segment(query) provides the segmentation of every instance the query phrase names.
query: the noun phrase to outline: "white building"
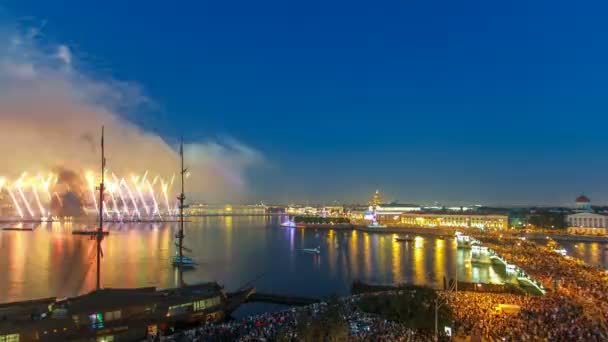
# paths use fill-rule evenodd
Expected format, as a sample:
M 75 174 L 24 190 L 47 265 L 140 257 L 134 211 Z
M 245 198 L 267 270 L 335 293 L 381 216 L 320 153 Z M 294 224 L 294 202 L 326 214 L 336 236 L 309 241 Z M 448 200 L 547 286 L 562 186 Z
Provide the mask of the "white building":
M 576 199 L 576 209 L 581 212 L 573 214 L 567 216 L 568 230 L 569 234 L 586 235 L 607 235 L 608 231 L 608 216 L 591 212 L 591 202 L 586 196 L 582 195 Z

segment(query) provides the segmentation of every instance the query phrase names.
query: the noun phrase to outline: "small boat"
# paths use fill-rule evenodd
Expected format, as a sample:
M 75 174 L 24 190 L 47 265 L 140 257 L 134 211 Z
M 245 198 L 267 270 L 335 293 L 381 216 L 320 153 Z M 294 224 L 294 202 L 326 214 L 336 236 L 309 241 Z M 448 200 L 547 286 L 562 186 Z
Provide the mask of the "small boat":
M 280 226 L 286 228 L 304 228 L 305 226 L 305 224 L 301 223 L 295 223 L 294 221 L 288 220 L 290 221 L 287 221 L 280 223 Z
M 395 238 L 395 241 L 398 242 L 410 242 L 414 240 L 414 239 L 408 236 L 404 236 L 406 237 L 399 237 Z
M 172 264 L 176 267 L 187 268 L 194 268 L 197 264 L 193 259 L 187 256 L 183 256 L 182 255 L 181 260 L 179 255 L 175 255 L 172 260 Z
M 313 248 L 306 248 L 300 250 L 306 253 L 315 254 L 320 254 L 320 245 L 319 247 Z
M 73 230 L 72 233 L 72 235 L 86 235 L 93 236 L 98 234 L 98 231 L 96 230 Z M 100 232 L 104 236 L 110 235 L 108 230 L 104 230 Z
M 559 254 L 563 256 L 566 256 L 567 254 L 567 253 L 566 249 L 562 248 L 560 249 L 555 249 L 554 251 Z
M 33 228 L 26 228 L 10 227 L 6 227 L 8 228 L 3 228 L 4 231 L 33 231 Z

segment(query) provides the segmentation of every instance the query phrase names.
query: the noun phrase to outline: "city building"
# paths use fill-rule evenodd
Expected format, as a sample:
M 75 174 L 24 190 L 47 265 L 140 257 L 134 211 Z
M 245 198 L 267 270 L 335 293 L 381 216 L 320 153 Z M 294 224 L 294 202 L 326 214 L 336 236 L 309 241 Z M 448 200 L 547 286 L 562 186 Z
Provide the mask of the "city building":
M 508 228 L 509 220 L 508 215 L 496 214 L 482 214 L 460 213 L 447 212 L 445 213 L 421 212 L 409 212 L 393 217 L 393 222 L 399 224 L 407 226 L 426 227 L 432 228 L 437 227 L 462 228 L 496 229 L 500 230 Z M 390 223 L 387 219 L 386 223 Z
M 216 205 L 200 204 L 191 204 L 184 208 L 184 215 L 188 216 L 229 215 L 261 215 L 266 213 L 266 207 L 259 205 Z
M 567 216 L 568 230 L 569 234 L 586 235 L 608 235 L 608 217 L 607 215 L 591 213 L 587 212 L 582 213 L 578 213 L 572 214 Z
M 608 232 L 608 216 L 601 214 L 593 213 L 590 199 L 584 195 L 579 195 L 575 201 L 575 209 L 576 213 L 567 216 L 566 221 L 567 221 L 568 231 L 570 234 L 585 235 L 606 235 Z
M 603 214 L 599 214 L 592 212 L 591 202 L 589 198 L 582 194 L 581 196 L 577 197 L 575 203 L 577 213 L 568 215 L 566 219 L 568 227 L 568 231 L 570 234 L 585 235 L 608 235 L 608 215 Z
M 394 203 L 392 204 L 381 204 L 376 206 L 376 216 L 378 221 L 389 221 L 395 217 L 397 217 L 402 214 L 409 212 L 420 211 L 421 207 L 417 205 L 411 204 L 402 204 Z M 373 210 L 370 208 L 370 212 Z
M 584 195 L 580 195 L 580 196 L 576 198 L 575 206 L 577 211 L 592 211 L 591 202 L 589 198 Z

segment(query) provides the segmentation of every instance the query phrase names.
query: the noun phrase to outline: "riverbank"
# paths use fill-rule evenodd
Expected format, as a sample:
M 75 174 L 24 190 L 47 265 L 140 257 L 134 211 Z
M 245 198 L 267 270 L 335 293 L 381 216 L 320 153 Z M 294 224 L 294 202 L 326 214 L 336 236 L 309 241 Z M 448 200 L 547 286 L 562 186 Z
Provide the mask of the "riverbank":
M 546 240 L 548 237 L 556 241 L 586 242 L 593 242 L 608 243 L 608 236 L 598 236 L 576 235 L 566 234 L 544 233 L 527 233 L 522 235 L 527 239 L 532 240 Z
M 356 224 L 302 224 L 293 228 L 317 229 L 322 230 L 352 230 L 370 233 L 383 234 L 408 234 L 417 235 L 440 236 L 448 237 L 454 235 L 454 232 L 458 229 L 448 228 L 433 228 L 419 227 L 397 226 L 392 226 L 375 228 L 371 228 L 366 225 Z

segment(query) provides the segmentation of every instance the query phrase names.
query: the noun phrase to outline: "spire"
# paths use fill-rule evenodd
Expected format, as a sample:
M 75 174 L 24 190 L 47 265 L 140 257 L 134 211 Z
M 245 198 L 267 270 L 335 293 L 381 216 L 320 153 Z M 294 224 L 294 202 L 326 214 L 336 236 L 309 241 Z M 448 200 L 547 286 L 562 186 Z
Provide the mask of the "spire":
M 382 203 L 382 199 L 379 190 L 376 190 L 372 197 L 371 202 L 370 200 L 370 205 L 375 207 Z

